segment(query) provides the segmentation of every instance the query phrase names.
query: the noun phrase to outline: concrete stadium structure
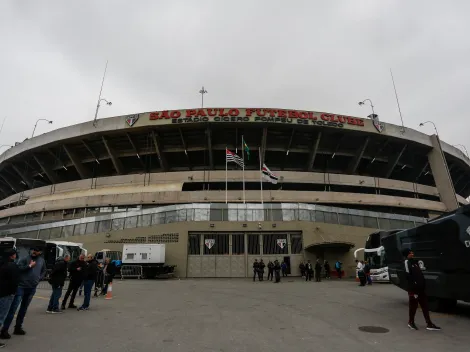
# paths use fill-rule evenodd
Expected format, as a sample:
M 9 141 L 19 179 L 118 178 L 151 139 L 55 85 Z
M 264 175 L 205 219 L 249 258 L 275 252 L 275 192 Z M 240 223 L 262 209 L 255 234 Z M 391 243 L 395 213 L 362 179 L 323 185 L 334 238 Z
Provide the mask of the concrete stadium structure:
M 176 265 L 179 277 L 243 277 L 251 275 L 251 263 L 254 258 L 290 260 L 292 272 L 297 274 L 299 260 L 322 258 L 333 262 L 340 258 L 345 264 L 346 275 L 354 275 L 352 247 L 363 245 L 367 236 L 378 229 L 407 228 L 426 222 L 428 218 L 456 209 L 470 195 L 470 160 L 458 149 L 442 141 L 435 135 L 430 136 L 412 129 L 369 119 L 317 112 L 276 109 L 228 108 L 206 108 L 155 112 L 108 118 L 63 128 L 26 140 L 0 155 L 0 236 L 9 236 L 47 239 L 60 238 L 83 243 L 90 252 L 106 248 L 121 251 L 123 243 L 165 243 L 167 247 L 167 263 Z M 235 163 L 229 163 L 226 173 L 225 148 L 241 155 L 241 136 L 250 148 L 250 158 L 245 154 L 245 196 L 243 192 L 242 172 Z M 260 160 L 279 176 L 278 184 L 263 182 L 263 192 L 260 188 Z

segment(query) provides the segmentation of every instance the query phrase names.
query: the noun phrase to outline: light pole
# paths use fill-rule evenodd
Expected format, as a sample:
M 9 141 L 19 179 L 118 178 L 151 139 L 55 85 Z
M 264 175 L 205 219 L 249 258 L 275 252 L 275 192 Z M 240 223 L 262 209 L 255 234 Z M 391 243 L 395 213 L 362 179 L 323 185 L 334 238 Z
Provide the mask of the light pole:
M 201 95 L 202 101 L 201 105 L 203 109 L 204 103 L 204 94 L 207 94 L 208 93 L 207 90 L 204 89 L 204 86 L 202 86 L 202 88 L 199 92 Z
M 105 101 L 107 105 L 111 106 L 112 104 L 113 103 L 105 99 L 101 98 L 102 91 L 106 74 L 108 62 L 107 60 L 106 64 L 103 77 L 99 95 L 96 109 L 95 114 L 94 120 L 93 122 L 93 126 L 96 127 L 96 122 L 101 101 Z
M 45 121 L 49 123 L 50 124 L 54 123 L 53 122 L 53 121 L 45 119 L 41 119 L 43 118 L 39 119 L 38 119 L 35 124 L 32 134 L 31 138 L 35 137 L 34 136 L 35 131 L 37 127 L 38 122 L 43 121 Z
M 376 117 L 378 117 L 378 115 L 376 115 L 374 110 L 374 106 L 371 100 L 371 99 L 368 98 L 358 103 L 360 106 L 365 105 L 365 103 L 367 100 L 370 104 L 372 111 L 372 115 L 368 116 L 369 118 L 374 119 Z
M 470 160 L 470 157 L 467 149 L 464 145 L 460 144 L 457 144 L 452 146 L 457 147 L 459 146 L 463 148 L 465 151 L 468 159 L 469 158 Z
M 426 124 L 430 123 L 431 124 L 432 124 L 435 130 L 436 134 L 436 135 L 439 139 L 439 136 L 437 128 L 434 122 L 430 121 L 427 121 L 420 123 L 419 126 L 422 127 Z

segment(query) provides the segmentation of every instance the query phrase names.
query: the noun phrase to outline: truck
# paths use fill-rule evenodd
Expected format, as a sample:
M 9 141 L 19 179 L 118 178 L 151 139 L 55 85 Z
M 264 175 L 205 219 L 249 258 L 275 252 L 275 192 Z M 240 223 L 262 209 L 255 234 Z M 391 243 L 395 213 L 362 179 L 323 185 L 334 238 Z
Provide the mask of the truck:
M 124 244 L 122 262 L 123 268 L 127 267 L 131 268 L 133 266 L 142 268 L 142 278 L 146 278 L 149 279 L 159 277 L 169 277 L 173 275 L 175 266 L 167 265 L 165 263 L 165 244 Z
M 390 230 L 388 231 L 378 231 L 371 234 L 368 237 L 365 244 L 365 247 L 357 249 L 354 253 L 355 259 L 358 259 L 359 252 L 364 251 L 364 261 L 369 263 L 370 269 L 370 277 L 373 282 L 379 282 L 390 283 L 388 268 L 386 261 L 385 251 L 382 242 L 383 238 L 402 230 Z
M 385 250 L 391 282 L 403 290 L 409 290 L 402 253 L 404 249 L 411 249 L 424 275 L 426 283 L 426 291 L 428 298 L 430 311 L 448 311 L 454 309 L 458 301 L 470 302 L 470 204 L 461 207 L 454 211 L 431 220 L 426 224 L 413 228 L 397 232 L 382 239 L 382 244 Z
M 62 241 L 46 241 L 46 249 L 44 255 L 46 261 L 46 265 L 48 270 L 52 270 L 53 267 L 57 259 L 66 255 L 70 255 L 72 261 L 77 259 L 82 254 L 87 255 L 87 250 L 83 248 L 83 243 L 78 243 Z

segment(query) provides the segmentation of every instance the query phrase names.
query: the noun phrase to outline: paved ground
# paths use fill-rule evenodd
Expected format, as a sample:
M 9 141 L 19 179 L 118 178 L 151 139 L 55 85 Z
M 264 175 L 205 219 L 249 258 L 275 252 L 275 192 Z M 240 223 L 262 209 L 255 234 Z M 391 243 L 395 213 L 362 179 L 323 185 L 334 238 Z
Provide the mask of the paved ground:
M 45 315 L 49 290 L 40 289 L 29 310 L 24 327 L 28 334 L 23 337 L 14 336 L 8 343 L 7 350 L 18 351 L 100 351 L 226 351 L 326 351 L 330 352 L 339 351 L 450 351 L 470 345 L 470 306 L 461 305 L 456 315 L 432 314 L 434 321 L 444 329 L 440 332 L 410 331 L 407 327 L 407 295 L 393 285 L 377 285 L 361 288 L 351 281 L 334 281 L 318 283 L 290 279 L 278 284 L 245 280 L 218 280 L 132 281 L 116 282 L 114 288 L 115 298 L 111 301 L 93 299 L 91 310 L 87 312 L 68 311 L 61 315 Z M 372 334 L 359 331 L 358 327 L 371 325 L 387 328 L 390 332 L 382 334 Z M 417 325 L 424 328 L 422 314 L 418 310 Z

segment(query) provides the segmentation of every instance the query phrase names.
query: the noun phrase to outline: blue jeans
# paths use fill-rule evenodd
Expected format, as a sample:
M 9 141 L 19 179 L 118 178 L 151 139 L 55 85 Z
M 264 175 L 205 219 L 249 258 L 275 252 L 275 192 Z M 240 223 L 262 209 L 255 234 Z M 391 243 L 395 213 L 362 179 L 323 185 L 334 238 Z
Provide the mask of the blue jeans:
M 21 328 L 29 305 L 32 299 L 36 292 L 36 288 L 21 288 L 19 287 L 11 305 L 8 313 L 4 321 L 3 325 L 2 330 L 8 331 L 9 328 L 13 320 L 15 314 L 19 305 L 20 307 L 17 316 L 15 328 Z
M 48 311 L 57 310 L 59 309 L 59 300 L 62 294 L 62 286 L 54 286 L 56 285 L 52 286 L 52 291 L 48 307 L 47 309 Z
M 81 307 L 84 308 L 89 308 L 91 296 L 91 293 L 94 282 L 94 280 L 88 280 L 84 281 L 84 301 Z
M 0 300 L 0 326 L 2 326 L 6 316 L 7 316 L 8 313 L 15 296 L 13 295 L 8 295 L 10 296 L 1 297 Z

